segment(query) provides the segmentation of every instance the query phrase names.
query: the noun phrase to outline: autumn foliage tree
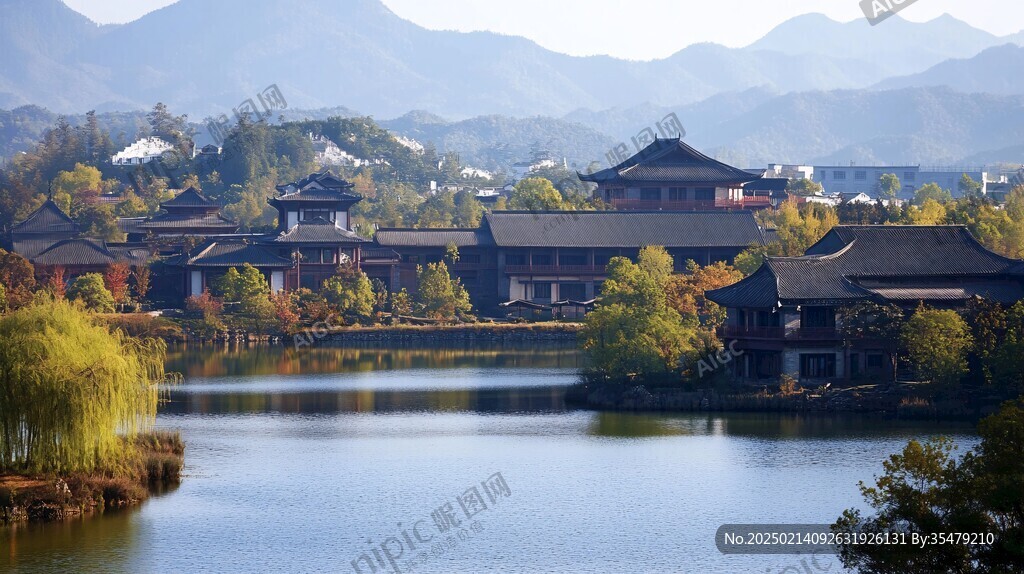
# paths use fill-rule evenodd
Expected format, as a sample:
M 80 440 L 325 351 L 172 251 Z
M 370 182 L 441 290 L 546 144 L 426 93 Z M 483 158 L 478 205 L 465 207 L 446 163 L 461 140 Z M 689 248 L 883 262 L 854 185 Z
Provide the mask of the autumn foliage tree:
M 129 285 L 128 281 L 131 274 L 131 269 L 128 263 L 121 262 L 116 262 L 108 266 L 103 275 L 104 284 L 114 300 L 115 304 L 121 307 L 127 302 L 129 294 Z
M 33 296 L 32 292 L 36 286 L 35 271 L 33 265 L 25 258 L 17 254 L 0 249 L 0 282 L 5 288 L 8 308 L 16 309 L 31 302 Z
M 52 271 L 47 279 L 46 287 L 49 292 L 55 299 L 60 300 L 64 299 L 66 296 L 66 290 L 67 288 L 65 276 L 65 269 L 60 266 L 56 266 Z
M 150 289 L 151 275 L 151 271 L 148 265 L 145 264 L 134 267 L 133 274 L 135 285 L 135 290 L 136 296 L 140 301 L 144 300 Z
M 673 275 L 667 281 L 668 304 L 683 316 L 696 316 L 702 324 L 711 329 L 718 327 L 724 323 L 726 316 L 726 310 L 703 296 L 706 291 L 717 289 L 735 283 L 743 278 L 743 273 L 720 261 L 703 267 L 691 260 L 687 262 L 686 274 Z

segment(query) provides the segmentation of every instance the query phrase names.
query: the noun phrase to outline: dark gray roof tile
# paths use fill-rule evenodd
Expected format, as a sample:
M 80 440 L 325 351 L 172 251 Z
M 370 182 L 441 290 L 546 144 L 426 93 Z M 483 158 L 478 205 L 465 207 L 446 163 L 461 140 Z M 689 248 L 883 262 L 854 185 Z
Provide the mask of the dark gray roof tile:
M 682 212 L 660 211 L 559 211 L 537 212 L 492 212 L 485 217 L 496 245 L 503 247 L 622 247 L 634 248 L 650 245 L 689 248 L 720 247 L 743 247 L 764 242 L 762 234 L 751 212 L 700 211 Z

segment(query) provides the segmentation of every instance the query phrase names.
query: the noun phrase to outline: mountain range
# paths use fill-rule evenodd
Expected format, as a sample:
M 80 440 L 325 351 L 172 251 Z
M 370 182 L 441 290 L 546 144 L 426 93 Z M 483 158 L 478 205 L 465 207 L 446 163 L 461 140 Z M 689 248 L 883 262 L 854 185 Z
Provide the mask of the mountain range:
M 428 30 L 395 15 L 378 0 L 181 0 L 128 24 L 99 26 L 56 0 L 0 0 L 0 109 L 37 104 L 62 113 L 146 110 L 159 100 L 196 120 L 225 112 L 275 83 L 287 102 L 284 119 L 371 115 L 392 131 L 462 153 L 464 161 L 494 168 L 525 157 L 531 147 L 545 147 L 583 167 L 671 112 L 681 118 L 689 143 L 745 168 L 776 162 L 980 163 L 1024 160 L 1024 76 L 1024 32 L 1000 38 L 948 16 L 917 24 L 895 16 L 874 28 L 861 19 L 842 24 L 817 13 L 794 17 L 743 49 L 695 43 L 664 59 L 642 62 L 600 56 L 574 57 L 549 51 L 526 39 L 484 32 L 465 33 Z M 32 134 L 22 133 L 12 149 L 22 148 Z
M 929 68 L 957 57 L 979 83 L 993 69 L 1009 70 L 1020 61 L 1019 48 L 999 50 L 980 60 L 973 58 L 988 48 L 1020 40 L 1020 36 L 1000 38 L 947 16 L 917 24 L 895 17 L 873 28 L 863 19 L 844 24 L 813 14 L 792 18 L 749 46 L 735 49 L 713 44 L 694 44 L 664 59 L 642 62 L 600 56 L 574 57 L 547 50 L 527 39 L 484 32 L 465 33 L 428 30 L 395 15 L 378 0 L 182 0 L 124 25 L 98 26 L 57 0 L 0 0 L 0 108 L 36 103 L 61 112 L 148 108 L 159 100 L 194 117 L 224 112 L 273 83 L 278 85 L 290 106 L 311 109 L 341 105 L 380 117 L 394 117 L 419 109 L 458 119 L 487 114 L 561 116 L 580 109 L 601 110 L 650 102 L 656 105 L 690 104 L 721 93 L 760 88 L 781 92 L 869 88 L 901 75 L 894 87 L 933 86 Z

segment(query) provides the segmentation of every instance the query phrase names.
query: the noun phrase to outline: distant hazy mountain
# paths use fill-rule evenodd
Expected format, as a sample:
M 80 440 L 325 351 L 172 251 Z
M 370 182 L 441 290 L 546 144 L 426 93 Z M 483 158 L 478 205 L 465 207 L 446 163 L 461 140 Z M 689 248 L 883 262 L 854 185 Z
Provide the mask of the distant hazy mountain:
M 912 88 L 888 91 L 852 91 L 812 92 L 779 96 L 716 126 L 706 133 L 692 133 L 695 142 L 718 156 L 744 166 L 762 166 L 768 162 L 870 163 L 957 164 L 969 157 L 988 157 L 987 161 L 1024 162 L 1024 157 L 1015 156 L 1011 147 L 1024 141 L 1024 96 L 1005 96 L 963 93 L 944 88 Z
M 562 120 L 540 117 L 520 120 L 492 115 L 453 123 L 420 111 L 382 124 L 392 131 L 426 142 L 433 141 L 441 151 L 460 151 L 464 162 L 492 167 L 526 158 L 531 146 L 540 146 L 583 167 L 591 161 L 607 162 L 605 155 L 619 141 L 634 149 L 629 137 L 669 113 L 676 113 L 686 129 L 688 143 L 724 161 L 743 167 L 763 167 L 770 162 L 793 163 L 877 164 L 978 165 L 1001 162 L 1024 163 L 1024 97 L 961 93 L 947 88 L 910 88 L 890 91 L 852 90 L 775 95 L 754 91 L 716 96 L 700 103 L 665 107 L 648 105 L 627 109 L 610 109 L 603 112 L 572 112 Z
M 59 0 L 0 0 L 0 107 L 7 108 L 34 103 L 62 109 L 78 106 L 84 100 L 96 105 L 109 99 L 113 94 L 89 69 L 74 62 L 73 52 L 99 37 L 104 30 L 85 17 L 69 9 Z
M 1000 40 L 948 17 L 917 25 L 894 18 L 873 28 L 858 22 L 842 25 L 814 15 L 793 19 L 748 48 L 734 49 L 712 44 L 692 45 L 667 58 L 646 63 L 603 57 L 572 57 L 549 51 L 526 39 L 489 33 L 463 33 L 427 30 L 396 16 L 378 0 L 183 0 L 122 26 L 98 27 L 55 0 L 0 0 L 0 107 L 33 102 L 57 111 L 148 109 L 159 100 L 195 118 L 226 111 L 273 83 L 279 86 L 291 108 L 315 109 L 343 105 L 377 117 L 395 117 L 416 108 L 454 119 L 488 114 L 561 116 L 579 109 L 632 108 L 645 101 L 656 107 L 694 103 L 719 94 L 759 88 L 780 93 L 867 87 L 895 74 L 917 73 L 947 57 L 969 57 Z
M 748 47 L 749 50 L 770 50 L 792 55 L 807 54 L 825 54 L 835 57 L 875 61 L 892 74 L 907 74 L 927 68 L 947 59 L 970 57 L 987 48 L 1019 39 L 1015 37 L 1000 38 L 946 15 L 924 23 L 913 23 L 896 16 L 887 19 L 884 26 L 870 26 L 866 20 L 859 18 L 848 23 L 837 22 L 821 14 L 807 14 L 788 20 Z
M 1013 43 L 987 49 L 972 58 L 949 60 L 936 65 L 921 73 L 900 77 L 891 78 L 877 84 L 876 88 L 883 89 L 910 87 L 949 86 L 964 92 L 977 92 L 999 94 L 1024 94 L 1024 48 Z
M 457 151 L 463 164 L 490 169 L 507 169 L 512 163 L 530 159 L 533 149 L 549 150 L 555 157 L 565 158 L 571 164 L 582 171 L 591 160 L 601 159 L 617 143 L 612 137 L 579 123 L 547 117 L 514 118 L 494 115 L 478 117 L 451 123 L 438 116 L 423 112 L 412 112 L 394 120 L 379 122 L 383 126 L 394 133 L 413 138 L 423 143 L 432 142 L 440 151 Z

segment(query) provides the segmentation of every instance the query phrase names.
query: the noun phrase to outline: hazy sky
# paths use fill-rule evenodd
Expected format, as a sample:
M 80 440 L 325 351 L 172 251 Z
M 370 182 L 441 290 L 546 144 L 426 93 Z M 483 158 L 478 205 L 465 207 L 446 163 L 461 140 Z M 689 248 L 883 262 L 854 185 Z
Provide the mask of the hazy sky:
M 750 44 L 778 24 L 794 16 L 817 11 L 843 22 L 864 17 L 856 0 L 591 0 L 382 0 L 398 15 L 428 28 L 467 31 L 485 30 L 526 37 L 551 50 L 576 55 L 607 54 L 621 58 L 646 59 L 665 57 L 692 43 L 713 42 L 733 47 Z M 998 35 L 1014 34 L 1024 28 L 1024 2 L 1017 0 L 918 0 L 900 12 L 900 16 L 913 21 L 928 21 L 946 12 L 974 26 Z M 154 9 L 170 4 L 175 0 L 64 0 L 67 5 L 100 23 L 131 21 Z

